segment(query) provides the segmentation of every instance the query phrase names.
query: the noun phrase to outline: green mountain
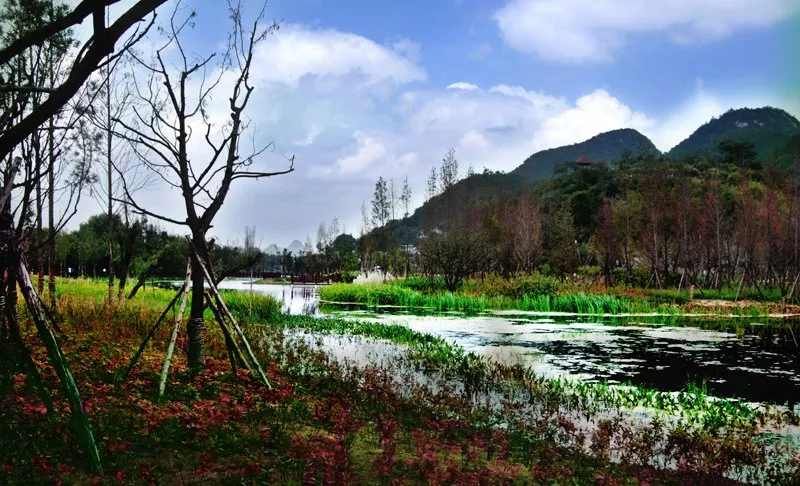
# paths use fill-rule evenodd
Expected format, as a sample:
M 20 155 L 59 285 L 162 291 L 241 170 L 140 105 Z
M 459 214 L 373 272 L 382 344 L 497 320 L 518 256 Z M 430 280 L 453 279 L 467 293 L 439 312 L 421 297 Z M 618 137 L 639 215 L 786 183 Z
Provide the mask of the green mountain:
M 718 147 L 721 141 L 749 142 L 753 144 L 760 159 L 765 159 L 780 154 L 794 136 L 800 135 L 800 122 L 784 110 L 770 107 L 752 109 L 748 108 L 730 110 L 718 118 L 714 118 L 700 127 L 691 135 L 667 153 L 667 157 L 676 158 L 691 157 L 699 155 L 716 156 L 720 154 Z
M 494 205 L 509 197 L 515 197 L 522 189 L 552 178 L 555 169 L 564 170 L 575 166 L 578 160 L 585 158 L 593 163 L 604 162 L 614 164 L 627 155 L 633 158 L 650 155 L 669 158 L 681 158 L 701 155 L 720 156 L 719 145 L 723 141 L 752 143 L 759 158 L 773 158 L 784 166 L 800 157 L 800 122 L 782 109 L 766 108 L 731 110 L 703 125 L 667 154 L 662 154 L 647 137 L 632 129 L 621 129 L 602 133 L 581 143 L 540 151 L 527 158 L 520 166 L 508 173 L 486 171 L 461 180 L 444 192 L 432 198 L 415 211 L 407 221 L 390 221 L 384 229 L 396 235 L 400 242 L 414 244 L 424 219 L 432 226 L 447 226 L 455 213 L 471 206 Z
M 621 129 L 603 133 L 581 143 L 540 151 L 527 158 L 522 165 L 509 173 L 487 171 L 470 176 L 459 181 L 447 190 L 428 201 L 415 211 L 408 222 L 394 221 L 388 223 L 386 228 L 399 237 L 399 242 L 415 243 L 423 217 L 434 226 L 447 225 L 451 218 L 455 208 L 496 204 L 508 196 L 514 197 L 524 188 L 551 177 L 556 166 L 563 166 L 564 162 L 573 163 L 582 157 L 588 158 L 592 163 L 617 161 L 626 154 L 634 157 L 648 153 L 661 154 L 649 139 L 634 129 Z
M 646 136 L 633 129 L 620 129 L 602 133 L 583 142 L 541 151 L 530 156 L 519 166 L 510 173 L 519 176 L 524 182 L 529 183 L 545 179 L 551 177 L 556 166 L 566 161 L 575 161 L 581 157 L 586 157 L 594 162 L 616 162 L 626 153 L 635 156 L 647 153 L 661 153 Z

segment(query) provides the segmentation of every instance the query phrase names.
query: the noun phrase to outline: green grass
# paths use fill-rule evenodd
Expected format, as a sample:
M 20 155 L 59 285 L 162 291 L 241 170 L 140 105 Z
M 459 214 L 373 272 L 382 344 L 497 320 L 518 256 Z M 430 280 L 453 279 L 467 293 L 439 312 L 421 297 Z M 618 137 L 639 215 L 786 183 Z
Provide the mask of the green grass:
M 594 383 L 562 378 L 545 378 L 538 376 L 529 368 L 522 364 L 508 365 L 496 363 L 470 352 L 439 337 L 415 331 L 401 325 L 376 323 L 329 317 L 322 318 L 283 315 L 277 324 L 286 328 L 302 329 L 313 332 L 363 336 L 409 346 L 409 358 L 428 369 L 437 369 L 456 376 L 474 389 L 486 389 L 495 387 L 516 386 L 524 389 L 537 399 L 555 406 L 592 413 L 604 410 L 632 409 L 643 407 L 677 419 L 677 423 L 711 432 L 723 427 L 751 428 L 765 422 L 797 424 L 800 418 L 792 413 L 754 407 L 735 399 L 723 399 L 710 397 L 704 384 L 699 386 L 689 381 L 683 391 L 667 392 L 630 384 L 614 386 L 602 382 Z
M 677 292 L 673 297 L 667 290 L 656 296 L 629 296 L 612 293 L 604 294 L 589 293 L 578 290 L 557 293 L 537 291 L 519 294 L 521 288 L 547 289 L 551 288 L 539 281 L 511 283 L 509 289 L 497 291 L 498 284 L 491 284 L 492 292 L 482 293 L 474 282 L 466 286 L 464 291 L 452 292 L 440 290 L 434 279 L 427 288 L 423 279 L 410 279 L 376 284 L 335 284 L 322 287 L 317 291 L 324 304 L 357 304 L 368 308 L 397 307 L 441 312 L 452 311 L 468 313 L 476 313 L 488 310 L 515 310 L 548 313 L 570 313 L 595 315 L 618 314 L 652 314 L 671 315 L 687 313 L 727 315 L 762 316 L 768 313 L 766 308 L 759 306 L 706 308 L 686 308 Z
M 515 298 L 501 295 L 496 296 L 471 295 L 463 293 L 440 292 L 428 294 L 404 286 L 389 283 L 360 285 L 356 284 L 336 284 L 320 288 L 318 292 L 322 301 L 326 303 L 359 304 L 371 308 L 385 306 L 393 306 L 411 309 L 426 309 L 438 311 L 454 311 L 473 313 L 489 310 L 514 310 L 538 312 L 555 312 L 589 314 L 655 313 L 668 314 L 680 312 L 680 307 L 666 304 L 654 305 L 644 298 L 635 298 L 613 295 L 598 295 L 583 293 L 574 293 L 563 295 L 530 294 Z
M 109 308 L 106 304 L 108 283 L 82 279 L 57 279 L 57 297 L 59 301 L 59 313 L 62 318 L 70 320 L 81 319 L 89 321 L 96 320 L 107 320 L 111 317 L 115 321 L 137 329 L 145 329 L 152 325 L 173 298 L 177 290 L 152 287 L 140 290 L 133 299 L 115 300 L 113 306 Z M 243 321 L 273 322 L 278 319 L 281 312 L 281 303 L 271 296 L 255 293 L 251 297 L 249 293 L 222 289 L 221 294 L 228 308 L 237 319 Z M 208 321 L 214 320 L 211 312 L 208 308 L 204 315 Z M 191 291 L 188 296 L 187 309 L 191 306 Z M 174 317 L 178 310 L 174 307 L 169 316 Z M 46 295 L 42 299 L 48 301 Z

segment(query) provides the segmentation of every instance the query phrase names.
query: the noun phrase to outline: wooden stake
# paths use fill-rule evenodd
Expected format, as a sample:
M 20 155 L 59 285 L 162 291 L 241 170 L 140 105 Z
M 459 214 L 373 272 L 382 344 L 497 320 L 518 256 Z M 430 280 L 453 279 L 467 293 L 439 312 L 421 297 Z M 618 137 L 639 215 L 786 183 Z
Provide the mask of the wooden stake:
M 179 331 L 183 318 L 183 316 L 188 298 L 189 283 L 191 276 L 191 267 L 190 264 L 187 268 L 186 282 L 184 285 L 184 291 L 182 296 L 180 309 L 174 325 L 170 341 L 164 363 L 162 369 L 159 387 L 159 391 L 158 395 L 160 399 L 164 393 L 169 370 L 171 363 Z
M 227 324 L 214 303 L 210 294 L 206 291 L 205 296 L 208 307 L 210 308 L 223 333 L 226 342 L 226 346 L 234 375 L 236 375 L 238 366 L 242 365 L 251 372 L 252 370 L 250 364 L 244 359 L 241 351 L 238 345 L 234 339 Z
M 128 367 L 118 381 L 120 383 L 125 382 L 137 363 L 148 343 L 154 336 L 157 329 L 166 316 L 173 307 L 179 298 L 187 289 L 187 282 L 184 282 L 184 284 L 172 299 L 168 305 L 164 310 L 154 325 L 145 337 L 135 355 L 132 357 Z
M 196 250 L 191 239 L 187 237 L 188 244 L 203 273 L 205 278 L 209 285 L 209 289 L 214 297 L 221 314 L 229 320 L 239 338 L 243 343 L 249 360 L 257 372 L 260 378 L 267 387 L 271 388 L 271 385 L 264 371 L 254 353 L 246 337 L 233 316 L 227 307 L 218 290 L 214 281 L 211 277 L 205 263 Z
M 54 369 L 58 376 L 70 405 L 73 425 L 89 457 L 90 471 L 96 474 L 102 474 L 102 466 L 97 446 L 87 416 L 83 407 L 81 396 L 62 350 L 48 322 L 38 299 L 24 263 L 21 259 L 18 259 L 18 273 L 17 278 L 27 306 L 32 316 L 39 335 L 42 340 Z

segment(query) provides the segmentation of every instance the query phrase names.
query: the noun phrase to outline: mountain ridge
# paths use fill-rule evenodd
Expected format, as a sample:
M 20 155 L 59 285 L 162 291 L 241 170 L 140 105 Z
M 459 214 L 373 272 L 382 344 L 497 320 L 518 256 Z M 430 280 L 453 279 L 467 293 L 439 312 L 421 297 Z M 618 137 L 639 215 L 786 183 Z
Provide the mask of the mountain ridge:
M 696 129 L 692 134 L 666 153 L 666 157 L 673 158 L 692 157 L 702 155 L 714 156 L 719 154 L 719 142 L 730 141 L 752 143 L 759 158 L 768 158 L 775 155 L 795 136 L 800 135 L 800 121 L 783 109 L 766 106 L 758 108 L 747 108 L 731 109 L 718 117 L 714 117 Z
M 618 160 L 627 152 L 633 155 L 643 155 L 647 153 L 662 154 L 649 138 L 632 128 L 623 128 L 600 133 L 582 142 L 543 150 L 535 153 L 530 156 L 519 166 L 509 173 L 518 175 L 526 182 L 533 182 L 549 177 L 557 165 L 567 161 L 574 161 L 581 157 L 586 157 L 594 162 L 612 162 Z

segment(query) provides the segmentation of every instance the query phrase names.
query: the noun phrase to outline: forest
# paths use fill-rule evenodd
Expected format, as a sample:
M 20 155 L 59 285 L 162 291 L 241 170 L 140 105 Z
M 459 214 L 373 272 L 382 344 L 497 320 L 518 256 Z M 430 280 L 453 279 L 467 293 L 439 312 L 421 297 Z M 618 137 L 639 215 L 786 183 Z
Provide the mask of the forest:
M 402 273 L 407 260 L 413 262 L 412 269 L 430 275 L 447 275 L 455 283 L 466 277 L 492 273 L 509 276 L 539 272 L 565 280 L 580 274 L 612 286 L 619 284 L 643 288 L 719 289 L 725 287 L 743 288 L 787 300 L 796 299 L 800 262 L 800 167 L 795 154 L 793 163 L 761 161 L 751 142 L 724 141 L 719 144 L 719 155 L 686 157 L 676 160 L 653 154 L 633 156 L 627 154 L 618 161 L 581 165 L 569 160 L 557 165 L 552 178 L 523 187 L 492 186 L 493 174 L 469 175 L 461 181 L 447 175 L 446 165 L 458 164 L 451 152 L 439 172 L 433 171 L 429 179 L 428 202 L 412 216 L 380 226 L 380 218 L 366 221 L 377 226 L 359 240 L 361 257 L 378 262 L 385 261 L 395 272 Z M 380 212 L 382 186 L 379 180 L 372 203 L 373 213 Z M 418 251 L 406 252 L 407 245 L 418 247 Z

